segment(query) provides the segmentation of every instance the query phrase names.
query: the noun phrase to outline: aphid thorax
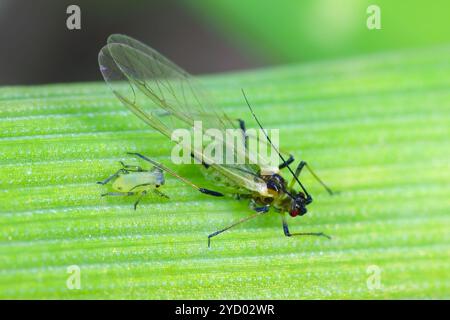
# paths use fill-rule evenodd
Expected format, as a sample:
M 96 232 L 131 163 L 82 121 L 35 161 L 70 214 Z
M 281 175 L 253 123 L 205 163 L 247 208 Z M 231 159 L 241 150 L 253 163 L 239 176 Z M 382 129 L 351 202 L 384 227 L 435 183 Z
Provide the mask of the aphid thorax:
M 268 176 L 261 176 L 266 181 L 268 192 L 272 197 L 264 197 L 261 199 L 263 204 L 267 204 L 272 203 L 275 209 L 280 212 L 288 212 L 290 216 L 294 217 L 304 215 L 307 211 L 306 206 L 312 202 L 311 196 L 307 196 L 302 192 L 298 192 L 293 189 L 288 187 L 285 179 L 281 175 L 277 174 L 275 174 Z
M 151 187 L 158 187 L 164 184 L 164 176 L 162 171 L 156 168 L 154 168 L 148 171 L 134 172 L 121 172 L 118 176 L 114 181 L 112 185 L 112 189 L 121 192 L 128 192 L 132 191 L 137 192 L 147 190 Z

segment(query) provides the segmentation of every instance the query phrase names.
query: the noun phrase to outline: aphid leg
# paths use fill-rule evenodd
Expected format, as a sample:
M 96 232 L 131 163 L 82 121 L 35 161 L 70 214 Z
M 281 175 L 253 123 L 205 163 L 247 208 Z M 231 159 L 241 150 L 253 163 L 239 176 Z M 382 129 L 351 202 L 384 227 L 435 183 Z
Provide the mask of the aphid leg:
M 119 162 L 126 171 L 141 172 L 143 172 L 146 171 L 139 166 L 131 165 L 127 165 L 121 161 L 119 161 Z
M 240 129 L 244 132 L 243 133 L 244 145 L 245 149 L 248 149 L 248 137 L 246 133 L 246 128 L 245 121 L 241 119 L 238 119 Z
M 259 213 L 267 213 L 269 211 L 270 207 L 269 205 L 265 205 L 267 206 L 258 207 L 254 207 L 253 210 Z
M 246 199 L 251 199 L 252 195 L 250 194 L 234 193 L 236 194 L 232 194 L 233 198 L 237 200 Z
M 249 204 L 250 209 L 256 211 L 254 212 L 263 213 L 267 213 L 269 211 L 270 207 L 270 205 L 267 205 L 259 207 L 256 204 L 255 200 L 252 199 Z
M 110 192 L 106 193 L 100 195 L 102 196 L 132 196 L 136 194 L 135 192 Z
M 136 210 L 137 206 L 142 198 L 147 194 L 147 191 L 145 190 L 143 191 L 142 191 L 140 195 L 136 201 L 135 200 L 134 206 L 134 210 Z
M 191 152 L 191 157 L 198 161 L 199 163 L 200 161 L 202 165 L 207 169 L 211 166 L 209 165 L 203 161 L 201 161 L 195 157 L 196 156 L 192 153 Z
M 286 167 L 295 161 L 295 160 L 294 156 L 284 150 L 280 148 L 277 150 L 282 154 L 288 156 L 288 159 L 284 161 L 279 165 L 279 169 L 282 169 Z M 255 135 L 245 132 L 246 145 L 249 142 L 246 142 L 250 139 L 259 139 Z M 238 120 L 241 121 L 243 120 Z M 242 127 L 241 128 L 242 130 Z
M 163 197 L 167 199 L 170 199 L 170 197 L 164 193 L 160 191 L 157 189 L 153 189 L 153 192 L 159 196 Z
M 286 167 L 292 163 L 293 163 L 295 159 L 294 159 L 293 155 L 289 154 L 289 158 L 285 161 L 279 165 L 279 168 L 280 170 Z
M 131 153 L 129 152 L 128 154 L 137 156 L 138 157 L 148 162 L 149 162 L 159 169 L 164 171 L 188 185 L 196 189 L 202 193 L 207 194 L 213 196 L 224 196 L 222 193 L 211 190 L 204 188 L 199 187 L 193 183 L 189 180 L 179 175 L 170 169 L 159 163 L 151 159 L 150 159 L 143 155 L 138 153 Z
M 257 213 L 250 216 L 237 221 L 232 224 L 228 226 L 209 235 L 208 236 L 208 248 L 210 248 L 210 244 L 211 238 L 220 234 L 242 223 L 257 217 L 260 216 L 266 212 L 257 212 Z
M 115 178 L 120 174 L 123 173 L 127 173 L 127 170 L 123 169 L 119 169 L 118 171 L 110 176 L 104 180 L 102 181 L 98 181 L 97 184 L 102 184 L 102 185 L 106 184 L 110 181 Z
M 305 161 L 301 161 L 298 166 L 295 172 L 295 177 L 297 177 L 298 178 L 303 168 L 306 167 L 307 169 L 311 174 L 326 190 L 330 195 L 333 195 L 334 194 L 332 190 L 320 179 Z M 296 180 L 294 179 L 296 178 L 292 179 L 289 186 L 292 187 Z
M 313 232 L 295 233 L 290 233 L 287 222 L 284 215 L 282 215 L 282 219 L 283 229 L 285 236 L 289 237 L 294 236 L 322 236 L 326 238 L 331 239 L 331 237 L 321 232 L 316 232 L 318 233 Z
M 143 183 L 145 184 L 140 184 L 133 186 L 130 190 L 130 191 L 135 189 L 139 187 L 148 186 L 150 186 L 154 184 L 152 183 Z

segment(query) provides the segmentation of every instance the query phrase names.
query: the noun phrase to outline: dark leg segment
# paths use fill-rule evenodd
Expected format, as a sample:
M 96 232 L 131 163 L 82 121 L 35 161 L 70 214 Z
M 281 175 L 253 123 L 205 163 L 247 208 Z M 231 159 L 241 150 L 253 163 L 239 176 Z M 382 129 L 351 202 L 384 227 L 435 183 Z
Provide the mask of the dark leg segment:
M 257 212 L 257 213 L 250 216 L 242 219 L 224 228 L 213 233 L 208 236 L 208 248 L 210 248 L 210 240 L 211 238 L 220 234 L 230 229 L 235 226 L 259 216 L 264 214 L 268 212 L 270 208 L 270 206 L 268 205 L 260 207 L 255 206 L 253 201 L 251 202 L 250 203 L 250 208 L 255 211 Z
M 228 226 L 209 235 L 208 236 L 208 248 L 210 248 L 210 244 L 211 238 L 220 234 L 242 223 L 257 217 L 265 213 L 259 213 L 259 212 L 257 213 L 252 215 L 248 217 L 242 219 Z
M 250 209 L 258 213 L 267 213 L 270 209 L 270 205 L 266 205 L 264 206 L 258 207 L 255 201 L 252 199 L 249 204 Z
M 284 231 L 285 236 L 289 237 L 294 236 L 321 236 L 331 239 L 331 237 L 321 232 L 315 233 L 311 232 L 301 233 L 290 233 L 287 223 L 284 216 L 282 216 L 283 231 Z
M 246 134 L 246 128 L 245 121 L 241 119 L 238 119 L 240 129 L 244 132 L 243 133 L 244 145 L 245 149 L 248 149 L 248 136 Z
M 170 199 L 170 197 L 164 193 L 160 191 L 157 189 L 153 189 L 154 193 L 157 194 L 157 195 L 167 199 Z
M 294 159 L 293 155 L 289 154 L 289 158 L 284 162 L 279 165 L 279 168 L 280 170 L 286 167 L 292 163 L 293 163 L 295 159 Z
M 334 194 L 332 190 L 320 179 L 305 161 L 301 161 L 296 169 L 295 174 L 296 177 L 300 177 L 299 176 L 303 168 L 306 167 L 307 169 L 310 173 L 325 189 L 330 195 L 333 195 Z M 290 184 L 291 188 L 295 182 L 295 179 L 293 179 Z
M 201 161 L 195 157 L 193 153 L 191 153 L 191 157 L 198 161 L 199 163 L 200 161 L 202 165 L 207 169 L 211 166 L 209 165 L 203 161 Z

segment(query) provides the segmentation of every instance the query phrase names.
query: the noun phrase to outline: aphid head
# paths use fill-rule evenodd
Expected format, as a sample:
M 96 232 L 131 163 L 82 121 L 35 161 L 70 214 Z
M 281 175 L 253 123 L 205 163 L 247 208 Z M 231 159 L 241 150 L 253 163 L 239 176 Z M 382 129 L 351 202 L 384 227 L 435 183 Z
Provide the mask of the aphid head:
M 165 181 L 164 175 L 163 171 L 159 168 L 157 167 L 153 167 L 151 170 L 151 172 L 154 176 L 155 181 L 155 185 L 158 187 L 162 185 L 164 185 Z
M 307 209 L 306 206 L 312 202 L 312 198 L 308 195 L 309 196 L 305 196 L 305 194 L 301 192 L 298 193 L 298 194 L 293 197 L 291 201 L 291 205 L 289 211 L 290 216 L 295 217 L 299 215 L 301 216 L 307 213 Z

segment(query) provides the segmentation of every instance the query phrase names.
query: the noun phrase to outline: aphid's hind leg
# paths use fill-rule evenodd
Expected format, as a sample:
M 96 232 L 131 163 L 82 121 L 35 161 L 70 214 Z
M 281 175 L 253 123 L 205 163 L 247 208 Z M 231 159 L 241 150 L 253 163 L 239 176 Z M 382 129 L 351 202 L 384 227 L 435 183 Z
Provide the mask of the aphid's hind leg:
M 300 162 L 295 172 L 295 177 L 299 177 L 300 173 L 305 166 L 310 173 L 325 189 L 330 195 L 333 195 L 334 193 L 315 173 L 305 161 L 300 161 Z M 292 187 L 294 185 L 295 181 L 294 177 L 290 183 L 290 187 Z
M 331 237 L 321 232 L 316 232 L 318 233 L 313 232 L 295 233 L 290 233 L 287 222 L 283 214 L 282 219 L 283 229 L 285 236 L 289 237 L 294 236 L 322 236 L 326 238 L 331 239 Z
M 233 194 L 233 196 L 236 200 L 247 199 L 251 199 L 252 197 L 252 195 L 247 193 L 235 193 L 237 194 Z
M 102 181 L 98 181 L 97 184 L 101 184 L 104 185 L 108 183 L 110 181 L 118 176 L 119 174 L 124 173 L 124 174 L 129 172 L 125 169 L 119 169 L 118 171 L 110 176 L 104 180 Z
M 148 162 L 149 162 L 161 170 L 166 172 L 188 185 L 196 189 L 200 192 L 208 195 L 215 196 L 224 196 L 222 193 L 204 188 L 199 187 L 193 183 L 189 180 L 179 175 L 170 169 L 159 163 L 139 153 L 134 153 L 128 152 L 128 154 L 137 156 L 138 157 Z
M 146 171 L 139 166 L 133 165 L 126 165 L 124 162 L 120 161 L 119 162 L 126 171 L 138 172 L 142 172 Z

